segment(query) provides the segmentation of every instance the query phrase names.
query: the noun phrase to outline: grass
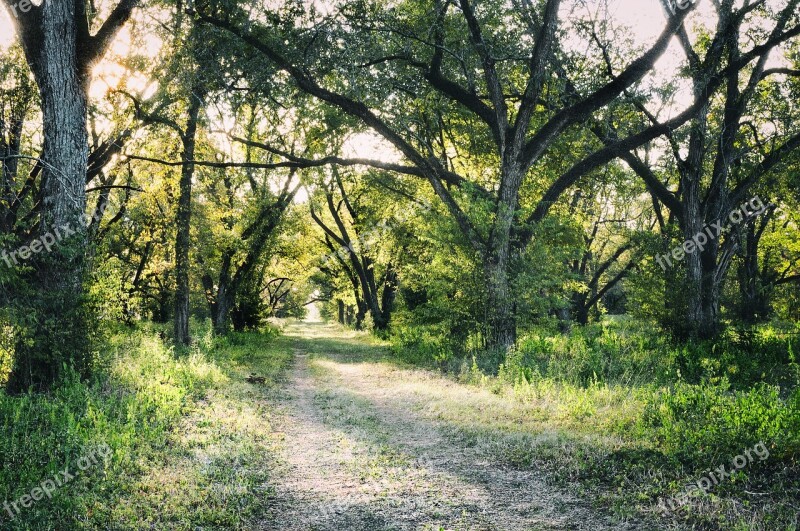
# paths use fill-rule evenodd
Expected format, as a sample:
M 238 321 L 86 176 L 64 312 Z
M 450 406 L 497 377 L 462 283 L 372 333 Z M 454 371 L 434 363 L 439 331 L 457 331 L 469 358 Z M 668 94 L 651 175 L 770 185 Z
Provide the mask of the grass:
M 96 380 L 88 384 L 72 379 L 48 394 L 10 397 L 0 393 L 0 500 L 15 501 L 64 468 L 77 470 L 79 458 L 98 446 L 108 445 L 111 455 L 53 493 L 52 499 L 43 499 L 12 516 L 6 511 L 0 513 L 1 530 L 89 529 L 247 529 L 262 515 L 269 490 L 268 463 L 273 442 L 269 437 L 270 412 L 263 399 L 277 384 L 291 357 L 289 348 L 274 332 L 240 335 L 217 341 L 204 333 L 190 350 L 177 355 L 160 341 L 156 330 L 146 326 L 132 333 L 126 329 L 113 336 L 103 359 L 105 368 Z M 266 377 L 263 387 L 244 382 L 249 371 Z
M 778 339 L 770 327 L 747 336 L 748 345 L 728 336 L 715 345 L 685 345 L 676 347 L 636 322 L 620 327 L 604 325 L 578 330 L 567 336 L 538 330 L 521 339 L 518 349 L 509 353 L 494 371 L 479 362 L 460 361 L 442 354 L 440 342 L 428 347 L 416 342 L 412 353 L 403 352 L 408 330 L 394 349 L 399 358 L 450 369 L 461 382 L 480 389 L 473 397 L 440 398 L 435 405 L 436 414 L 449 428 L 451 436 L 482 448 L 487 455 L 519 467 L 547 470 L 557 485 L 574 488 L 623 519 L 650 522 L 655 527 L 710 529 L 798 529 L 800 525 L 800 394 L 797 369 L 791 344 Z M 679 495 L 689 485 L 723 464 L 730 470 L 732 459 L 761 441 L 770 449 L 770 459 L 756 462 L 716 485 L 706 494 L 691 497 L 679 510 L 664 514 L 657 501 Z
M 762 379 L 751 359 L 741 361 L 735 345 L 711 359 L 700 348 L 652 352 L 651 348 L 667 348 L 658 338 L 596 330 L 591 337 L 529 337 L 494 370 L 486 372 L 468 359 L 457 364 L 437 345 L 435 365 L 461 368 L 445 376 L 417 368 L 427 358 L 418 351 L 409 354 L 367 335 L 342 330 L 334 339 L 311 329 L 304 337 L 278 337 L 275 331 L 216 339 L 204 331 L 191 349 L 177 354 L 163 344 L 152 325 L 118 331 L 109 342 L 99 376 L 89 384 L 70 379 L 49 394 L 10 397 L 0 394 L 0 499 L 13 503 L 65 469 L 76 472 L 80 458 L 107 445 L 111 452 L 47 498 L 21 510 L 14 518 L 0 509 L 0 529 L 249 529 L 266 516 L 273 483 L 269 475 L 279 442 L 273 439 L 269 398 L 279 391 L 295 346 L 310 353 L 314 378 L 324 380 L 331 364 L 370 364 L 397 389 L 425 405 L 413 412 L 438 425 L 456 445 L 472 447 L 488 459 L 519 468 L 542 470 L 554 485 L 571 490 L 624 521 L 636 521 L 655 528 L 798 530 L 800 510 L 800 392 L 786 382 L 796 382 L 796 365 L 791 347 L 786 361 L 775 341 L 766 343 L 761 358 L 769 362 Z M 335 387 L 317 394 L 317 404 L 333 425 L 354 430 L 381 450 L 356 465 L 363 475 L 384 477 L 393 470 L 408 471 L 412 457 L 389 446 L 382 425 L 368 414 L 368 404 Z M 666 513 L 657 506 L 721 465 L 729 466 L 734 457 L 761 441 L 770 449 L 770 459 L 754 462 L 675 511 Z M 264 378 L 263 386 L 245 382 L 251 372 Z M 747 386 L 743 372 L 762 381 Z

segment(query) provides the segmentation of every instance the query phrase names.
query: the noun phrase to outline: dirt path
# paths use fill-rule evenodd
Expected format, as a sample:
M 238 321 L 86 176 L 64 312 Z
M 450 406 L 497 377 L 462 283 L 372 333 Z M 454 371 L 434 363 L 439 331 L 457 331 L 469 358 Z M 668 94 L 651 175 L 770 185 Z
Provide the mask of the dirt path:
M 293 339 L 295 362 L 288 384 L 278 399 L 276 427 L 281 441 L 279 463 L 272 479 L 277 482 L 269 518 L 261 529 L 302 530 L 389 530 L 422 529 L 441 530 L 624 529 L 619 523 L 607 523 L 584 503 L 549 486 L 537 472 L 510 469 L 487 459 L 475 446 L 446 436 L 446 427 L 436 420 L 436 407 L 441 407 L 442 400 L 472 400 L 478 391 L 426 371 L 401 369 L 380 361 L 380 348 L 335 328 L 319 324 L 292 325 L 286 332 Z

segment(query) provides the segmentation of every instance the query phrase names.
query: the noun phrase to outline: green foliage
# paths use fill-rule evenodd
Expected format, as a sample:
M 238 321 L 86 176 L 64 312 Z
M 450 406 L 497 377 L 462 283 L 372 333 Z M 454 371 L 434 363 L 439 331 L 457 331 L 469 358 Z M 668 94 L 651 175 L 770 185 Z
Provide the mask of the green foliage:
M 4 385 L 7 380 L 12 367 L 15 339 L 13 324 L 2 314 L 5 312 L 0 312 L 0 386 Z
M 266 376 L 271 385 L 285 368 L 288 354 L 272 349 L 278 330 L 270 326 L 263 334 L 234 334 L 222 340 L 205 333 L 196 346 L 178 358 L 159 338 L 154 327 L 145 326 L 134 332 L 124 328 L 113 335 L 100 361 L 104 368 L 90 384 L 72 376 L 48 394 L 31 394 L 13 398 L 0 392 L 0 499 L 14 501 L 68 465 L 74 472 L 77 460 L 103 443 L 113 450 L 109 460 L 91 468 L 63 488 L 56 490 L 52 498 L 40 501 L 8 523 L 5 511 L 0 517 L 2 529 L 58 529 L 137 528 L 147 520 L 157 527 L 184 528 L 186 521 L 212 529 L 241 527 L 248 513 L 240 508 L 255 485 L 241 484 L 245 476 L 227 479 L 221 471 L 212 481 L 239 481 L 234 499 L 215 488 L 211 479 L 175 465 L 197 446 L 181 438 L 185 435 L 178 428 L 195 409 L 199 401 L 222 386 L 230 386 L 230 377 L 242 378 L 238 366 L 245 361 Z M 168 474 L 181 474 L 177 477 L 160 477 L 162 467 L 172 467 Z M 164 491 L 174 482 L 180 493 Z M 203 422 L 218 422 L 209 414 Z M 247 502 L 252 511 L 259 504 Z
M 800 389 L 796 389 L 787 401 L 780 397 L 780 388 L 761 383 L 746 391 L 732 391 L 725 381 L 719 384 L 692 385 L 681 383 L 657 393 L 648 401 L 642 420 L 655 430 L 655 438 L 661 448 L 687 462 L 711 462 L 721 455 L 737 455 L 742 449 L 751 447 L 758 442 L 764 442 L 778 460 L 791 460 L 800 456 Z
M 455 358 L 455 354 L 461 350 L 461 345 L 446 334 L 439 328 L 435 326 L 424 327 L 420 326 L 415 328 L 398 327 L 394 328 L 391 336 L 393 353 L 400 359 L 406 362 L 421 365 L 433 365 L 444 367 Z
M 786 386 L 797 385 L 798 375 L 792 349 L 792 338 L 796 338 L 794 327 L 787 328 L 777 324 L 757 327 L 746 327 L 730 328 L 718 341 L 691 341 L 677 345 L 670 350 L 671 362 L 679 378 L 691 383 L 698 383 L 708 381 L 712 383 L 729 382 L 734 388 L 745 389 L 758 382 L 766 382 Z
M 566 334 L 559 333 L 551 328 L 539 327 L 525 333 L 519 340 L 515 355 L 518 364 L 545 378 L 577 386 L 586 386 L 596 382 L 622 383 L 634 385 L 668 380 L 670 370 L 667 356 L 657 354 L 669 351 L 669 344 L 654 326 L 621 317 L 607 317 L 602 323 L 581 327 L 574 327 Z
M 497 395 L 497 411 L 485 413 L 480 422 L 460 420 L 474 413 L 469 406 L 451 405 L 438 413 L 452 422 L 456 433 L 471 444 L 487 445 L 486 451 L 517 466 L 548 470 L 565 488 L 580 483 L 580 493 L 591 492 L 598 501 L 641 522 L 652 516 L 650 504 L 681 493 L 688 481 L 694 481 L 720 465 L 730 465 L 732 459 L 761 442 L 769 449 L 770 459 L 737 472 L 733 478 L 714 487 L 714 506 L 706 506 L 704 497 L 693 502 L 688 513 L 661 515 L 654 527 L 664 526 L 673 517 L 683 524 L 727 528 L 736 520 L 789 522 L 794 518 L 792 510 L 776 509 L 774 503 L 797 489 L 797 464 L 800 453 L 800 376 L 793 360 L 793 349 L 783 340 L 784 372 L 795 375 L 781 386 L 739 380 L 739 390 L 729 383 L 711 362 L 713 356 L 744 365 L 748 363 L 742 345 L 727 357 L 721 349 L 715 354 L 704 344 L 689 349 L 676 344 L 656 327 L 627 319 L 607 319 L 600 325 L 573 329 L 568 336 L 543 327 L 520 338 L 517 348 L 508 351 L 495 377 L 486 374 L 473 359 L 462 364 L 461 380 L 486 389 Z M 682 381 L 679 366 L 684 356 L 697 357 L 698 383 Z M 757 349 L 776 341 L 773 327 L 759 329 Z M 766 498 L 741 507 L 742 490 L 762 492 Z M 477 409 L 482 412 L 494 401 L 486 401 Z M 748 371 L 732 371 L 741 376 Z
M 231 320 L 235 331 L 248 331 L 257 330 L 263 325 L 271 310 L 263 299 L 260 282 L 252 280 L 244 283 L 237 296 L 235 305 L 231 312 Z

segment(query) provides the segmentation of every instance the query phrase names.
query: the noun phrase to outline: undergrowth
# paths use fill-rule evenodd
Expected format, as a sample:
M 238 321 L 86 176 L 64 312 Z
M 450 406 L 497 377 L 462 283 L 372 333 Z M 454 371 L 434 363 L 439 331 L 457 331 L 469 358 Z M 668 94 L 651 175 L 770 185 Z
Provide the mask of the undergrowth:
M 796 332 L 772 325 L 750 330 L 731 330 L 717 342 L 674 343 L 652 326 L 631 320 L 612 321 L 573 330 L 565 335 L 549 329 L 530 330 L 491 368 L 497 353 L 467 352 L 447 348 L 447 341 L 429 332 L 415 336 L 412 329 L 394 335 L 394 355 L 406 362 L 456 371 L 463 382 L 491 390 L 515 406 L 517 422 L 488 418 L 480 425 L 455 422 L 457 435 L 485 446 L 491 454 L 517 466 L 547 469 L 554 481 L 564 486 L 572 485 L 624 519 L 645 520 L 657 527 L 669 525 L 709 529 L 798 529 L 800 489 L 800 375 L 792 341 Z M 769 449 L 769 458 L 737 471 L 705 493 L 694 493 L 678 510 L 664 511 L 658 501 L 678 496 L 691 484 L 721 466 L 728 466 L 737 455 L 759 443 Z
M 228 465 L 216 466 L 212 458 L 200 463 L 191 458 L 229 440 L 235 443 L 240 426 L 225 425 L 226 419 L 197 413 L 208 407 L 207 399 L 219 393 L 236 398 L 252 387 L 242 382 L 240 364 L 244 359 L 258 367 L 270 385 L 278 378 L 290 354 L 274 351 L 276 331 L 270 329 L 262 333 L 237 334 L 225 339 L 214 339 L 206 325 L 192 347 L 177 354 L 159 338 L 165 335 L 152 325 L 143 325 L 135 330 L 120 328 L 111 335 L 101 359 L 97 376 L 89 383 L 70 376 L 49 393 L 9 397 L 0 390 L 0 498 L 7 503 L 0 513 L 0 529 L 245 529 L 252 512 L 243 509 L 254 494 L 247 484 L 264 484 L 266 477 L 248 478 Z M 46 480 L 55 477 L 63 478 L 65 470 L 73 477 L 36 502 L 25 498 Z M 81 458 L 101 448 L 107 449 L 104 457 L 81 472 Z M 245 455 L 238 446 L 230 453 L 241 461 L 259 458 L 255 453 Z M 197 442 L 205 428 L 210 428 L 216 436 Z M 241 403 L 229 407 L 242 410 Z

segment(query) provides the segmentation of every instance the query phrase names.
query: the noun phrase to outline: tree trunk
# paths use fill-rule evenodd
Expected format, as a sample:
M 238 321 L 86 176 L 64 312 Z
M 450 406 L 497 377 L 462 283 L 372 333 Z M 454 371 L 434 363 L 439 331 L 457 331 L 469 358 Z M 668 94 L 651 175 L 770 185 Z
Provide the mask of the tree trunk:
M 342 325 L 345 324 L 345 306 L 343 301 L 341 300 L 337 300 L 338 314 L 338 323 Z
M 573 294 L 572 301 L 572 316 L 577 324 L 584 326 L 587 325 L 589 321 L 589 315 L 594 303 L 590 303 L 591 300 L 588 293 L 576 293 Z M 593 298 L 596 294 L 592 294 Z
M 212 322 L 215 335 L 226 335 L 230 327 L 230 311 L 233 307 L 235 303 L 233 299 L 233 293 L 229 290 L 227 285 L 223 283 L 219 286 L 215 301 L 212 307 Z
M 492 349 L 507 350 L 516 343 L 516 319 L 514 313 L 514 303 L 511 291 L 509 273 L 511 245 L 510 236 L 516 207 L 518 184 L 521 180 L 521 175 L 512 176 L 513 170 L 505 170 L 500 194 L 501 199 L 498 203 L 495 221 L 489 241 L 486 255 L 484 259 L 484 268 L 486 277 L 487 295 L 486 319 L 487 323 L 487 348 Z
M 40 227 L 41 237 L 56 240 L 50 251 L 43 250 L 31 259 L 36 271 L 34 278 L 37 294 L 33 300 L 32 343 L 20 341 L 15 348 L 15 361 L 7 387 L 10 393 L 20 392 L 29 388 L 46 389 L 58 378 L 63 364 L 70 365 L 84 376 L 89 372 L 87 315 L 83 299 L 83 284 L 86 267 L 87 235 L 84 217 L 86 204 L 85 179 L 88 160 L 88 136 L 86 123 L 88 74 L 79 64 L 74 9 L 69 2 L 44 2 L 41 14 L 41 34 L 35 48 L 29 42 L 26 51 L 40 91 L 42 105 L 44 140 L 42 160 L 42 211 Z
M 365 301 L 359 300 L 357 306 L 355 316 L 355 320 L 354 325 L 356 330 L 363 330 L 364 326 L 363 324 L 368 311 L 368 307 Z
M 182 156 L 183 162 L 180 183 L 180 188 L 176 223 L 177 229 L 175 250 L 176 264 L 176 294 L 174 324 L 175 342 L 182 345 L 188 345 L 190 340 L 189 327 L 190 296 L 189 275 L 189 259 L 191 216 L 192 184 L 194 173 L 194 158 L 197 124 L 201 102 L 194 89 L 190 95 L 187 126 L 182 136 L 183 150 Z
M 720 333 L 720 319 L 719 310 L 720 306 L 721 280 L 722 276 L 717 274 L 718 242 L 712 238 L 703 252 L 698 250 L 692 253 L 686 253 L 686 311 L 684 325 L 684 336 L 699 339 L 713 339 Z M 692 237 L 704 230 L 705 225 L 698 213 L 698 217 L 687 224 L 688 229 L 684 231 L 685 241 L 691 241 Z
M 516 343 L 516 323 L 513 311 L 513 304 L 509 284 L 507 262 L 507 248 L 486 265 L 485 270 L 488 293 L 486 311 L 487 335 L 487 348 L 492 349 L 506 350 Z
M 772 210 L 758 228 L 753 223 L 747 227 L 743 245 L 742 261 L 737 272 L 740 295 L 739 315 L 743 322 L 750 324 L 762 322 L 768 318 L 772 311 L 770 302 L 772 287 L 761 270 L 759 256 L 759 244 L 762 236 L 772 212 Z
M 381 301 L 380 305 L 381 311 L 381 325 L 375 327 L 381 331 L 386 331 L 389 326 L 397 293 L 398 280 L 397 272 L 391 263 L 388 263 L 385 275 L 381 297 Z
M 170 291 L 164 287 L 160 287 L 156 299 L 156 306 L 154 309 L 153 320 L 157 323 L 161 323 L 165 324 L 169 322 L 170 316 L 170 308 L 173 306 Z

